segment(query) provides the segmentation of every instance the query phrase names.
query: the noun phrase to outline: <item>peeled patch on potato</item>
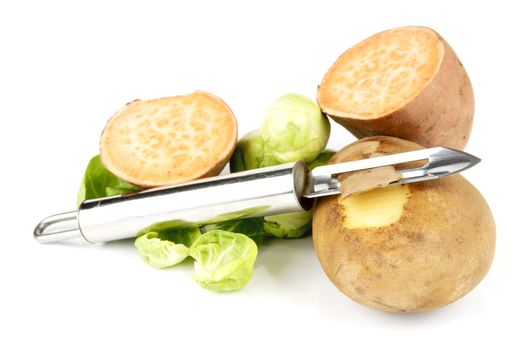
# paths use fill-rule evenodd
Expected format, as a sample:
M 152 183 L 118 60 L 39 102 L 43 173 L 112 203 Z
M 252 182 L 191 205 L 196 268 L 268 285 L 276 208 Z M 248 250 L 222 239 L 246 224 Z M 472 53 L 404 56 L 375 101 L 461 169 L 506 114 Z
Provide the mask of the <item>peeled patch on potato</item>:
M 150 187 L 183 183 L 203 177 L 218 175 L 227 163 L 235 148 L 237 139 L 237 120 L 228 105 L 219 98 L 207 92 L 198 91 L 188 95 L 169 97 L 152 100 L 137 100 L 129 103 L 109 120 L 101 136 L 100 147 L 101 160 L 106 168 L 115 175 L 133 184 L 143 187 Z
M 332 196 L 321 198 L 316 203 L 313 219 L 313 241 L 319 261 L 330 280 L 345 294 L 359 303 L 382 310 L 396 312 L 415 312 L 435 309 L 453 302 L 465 295 L 481 281 L 488 271 L 493 258 L 495 246 L 495 224 L 489 207 L 477 189 L 459 174 L 437 180 L 403 185 L 396 185 L 351 195 L 346 198 L 342 196 Z M 329 163 L 336 163 L 366 158 L 365 150 L 381 154 L 391 154 L 421 149 L 417 144 L 396 138 L 380 136 L 363 139 L 344 148 L 333 156 Z
M 463 150 L 468 140 L 472 125 L 474 110 L 474 100 L 472 88 L 469 78 L 462 64 L 449 44 L 434 30 L 424 27 L 401 27 L 376 34 L 344 52 L 326 73 L 319 87 L 317 99 L 321 110 L 359 138 L 377 135 L 394 136 L 413 141 L 428 147 L 437 146 L 447 146 Z

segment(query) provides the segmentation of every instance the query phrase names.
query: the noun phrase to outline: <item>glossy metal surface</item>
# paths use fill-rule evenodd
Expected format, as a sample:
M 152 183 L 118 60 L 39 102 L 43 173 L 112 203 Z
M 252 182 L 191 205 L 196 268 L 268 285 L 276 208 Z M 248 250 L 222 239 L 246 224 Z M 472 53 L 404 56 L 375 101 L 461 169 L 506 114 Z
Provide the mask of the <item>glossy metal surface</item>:
M 340 193 L 338 180 L 333 176 L 342 173 L 363 170 L 379 167 L 421 161 L 426 161 L 424 165 L 413 165 L 407 169 L 399 170 L 402 178 L 393 184 L 399 184 L 430 180 L 449 175 L 466 169 L 478 163 L 480 159 L 467 153 L 447 148 L 437 147 L 432 148 L 318 167 L 309 173 L 304 163 L 299 162 L 204 179 L 181 185 L 150 189 L 132 194 L 84 201 L 78 211 L 55 215 L 45 219 L 35 228 L 34 235 L 39 242 L 46 243 L 82 236 L 89 242 L 101 242 L 133 237 L 140 231 L 154 224 L 180 222 L 200 224 L 223 221 L 246 217 L 265 216 L 302 210 L 311 208 L 313 198 Z
M 71 212 L 63 213 L 51 216 L 41 221 L 34 230 L 34 236 L 37 241 L 41 243 L 47 243 L 59 240 L 82 237 L 78 224 L 77 211 L 73 211 Z

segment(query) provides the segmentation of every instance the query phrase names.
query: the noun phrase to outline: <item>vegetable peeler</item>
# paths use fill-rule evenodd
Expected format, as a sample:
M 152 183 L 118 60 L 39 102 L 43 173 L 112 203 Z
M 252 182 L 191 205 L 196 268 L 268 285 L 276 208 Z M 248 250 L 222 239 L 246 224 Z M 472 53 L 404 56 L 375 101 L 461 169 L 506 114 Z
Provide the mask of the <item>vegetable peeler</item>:
M 436 179 L 465 170 L 480 162 L 480 159 L 468 153 L 443 147 L 425 149 L 317 167 L 310 172 L 302 161 L 292 163 L 203 179 L 179 185 L 159 187 L 129 194 L 84 201 L 77 210 L 50 216 L 39 223 L 34 230 L 34 238 L 41 243 L 46 243 L 81 237 L 92 243 L 136 237 L 138 233 L 158 223 L 205 224 L 243 218 L 265 216 L 310 209 L 315 198 L 341 193 L 340 183 L 334 175 L 408 163 L 408 168 L 397 171 L 400 178 L 388 185 L 405 184 Z

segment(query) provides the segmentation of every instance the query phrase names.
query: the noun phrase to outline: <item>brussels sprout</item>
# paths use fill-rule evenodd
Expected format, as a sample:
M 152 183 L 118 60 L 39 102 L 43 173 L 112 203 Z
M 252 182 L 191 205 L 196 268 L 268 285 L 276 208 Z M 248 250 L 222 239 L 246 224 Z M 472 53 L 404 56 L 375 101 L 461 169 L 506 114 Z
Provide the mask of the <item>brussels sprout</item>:
M 310 170 L 317 166 L 326 164 L 327 160 L 333 155 L 334 151 L 326 151 L 322 152 L 328 140 L 330 132 L 330 124 L 317 105 L 308 98 L 298 94 L 286 94 L 277 99 L 268 111 L 261 131 L 257 130 L 253 131 L 240 140 L 230 162 L 230 172 L 236 172 L 301 160 L 306 162 Z M 302 236 L 311 229 L 311 212 L 298 212 L 265 217 L 263 225 L 264 232 L 268 235 L 283 238 L 297 238 Z M 227 228 L 222 229 L 237 232 Z
M 279 238 L 299 238 L 311 230 L 312 210 L 304 211 L 268 216 L 264 218 L 264 231 L 269 235 Z
M 160 230 L 158 232 L 152 231 L 141 235 L 136 239 L 135 244 L 145 262 L 156 268 L 164 268 L 176 265 L 185 259 L 189 254 L 189 248 L 197 239 L 201 234 L 198 226 L 186 226 L 188 227 L 169 228 L 164 231 Z
M 215 291 L 224 292 L 237 290 L 242 288 L 250 279 L 253 273 L 254 265 L 258 250 L 254 241 L 245 235 L 221 230 L 212 230 L 201 235 L 194 243 L 190 249 L 189 253 L 195 260 L 195 273 L 192 278 L 203 287 Z
M 220 230 L 244 234 L 252 239 L 258 245 L 262 244 L 264 237 L 264 230 L 263 221 L 264 221 L 262 217 L 256 217 L 254 218 L 250 218 L 235 220 L 220 222 L 204 226 L 200 229 L 204 232 L 208 232 L 214 230 Z
M 261 135 L 265 146 L 264 152 L 282 164 L 299 160 L 306 162 L 312 161 L 325 149 L 330 133 L 330 124 L 326 116 L 324 116 L 316 103 L 304 96 L 297 94 L 285 94 L 276 100 L 267 112 L 261 130 Z
M 266 150 L 264 141 L 259 130 L 254 130 L 246 135 L 240 140 L 238 141 L 237 146 L 230 160 L 230 172 L 236 172 L 274 165 L 278 165 L 280 163 L 269 154 Z

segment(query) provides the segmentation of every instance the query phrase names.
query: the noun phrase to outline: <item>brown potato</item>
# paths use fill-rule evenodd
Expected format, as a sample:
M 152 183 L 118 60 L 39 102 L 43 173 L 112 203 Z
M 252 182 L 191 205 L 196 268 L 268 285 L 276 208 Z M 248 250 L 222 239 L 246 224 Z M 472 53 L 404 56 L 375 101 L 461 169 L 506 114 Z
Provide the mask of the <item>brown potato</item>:
M 495 246 L 495 226 L 491 212 L 479 191 L 460 175 L 453 175 L 442 179 L 405 185 L 390 186 L 352 195 L 345 199 L 341 196 L 331 196 L 319 199 L 315 206 L 313 220 L 313 240 L 316 252 L 323 269 L 335 286 L 352 299 L 362 304 L 386 311 L 401 312 L 411 312 L 431 310 L 444 306 L 462 297 L 478 284 L 487 273 L 493 258 Z M 376 155 L 403 152 L 422 148 L 412 142 L 390 137 L 379 136 L 362 139 L 342 149 L 331 158 L 330 163 L 335 163 L 366 158 L 372 153 Z
M 227 163 L 235 148 L 237 140 L 237 120 L 227 104 L 219 98 L 207 92 L 197 91 L 188 95 L 169 97 L 151 100 L 137 100 L 129 103 L 114 115 L 108 122 L 101 136 L 100 147 L 101 160 L 107 169 L 120 178 L 142 187 L 150 187 L 183 183 L 200 178 L 218 175 Z
M 318 104 L 324 112 L 359 138 L 377 135 L 394 136 L 413 141 L 425 146 L 446 146 L 463 150 L 468 140 L 472 125 L 474 110 L 474 98 L 471 84 L 465 69 L 453 50 L 441 36 L 430 28 L 420 27 L 401 27 L 376 34 L 344 52 L 326 73 L 318 89 Z

